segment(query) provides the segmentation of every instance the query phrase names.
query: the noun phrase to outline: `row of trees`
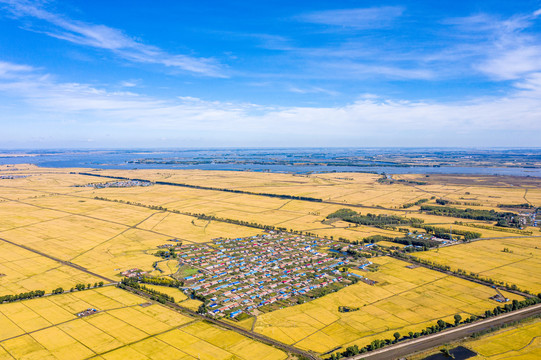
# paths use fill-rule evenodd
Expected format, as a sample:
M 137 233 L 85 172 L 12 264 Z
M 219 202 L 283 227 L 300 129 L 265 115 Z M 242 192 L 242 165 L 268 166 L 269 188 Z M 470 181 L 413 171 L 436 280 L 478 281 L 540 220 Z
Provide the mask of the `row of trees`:
M 491 221 L 498 221 L 498 226 L 509 227 L 519 227 L 521 226 L 517 218 L 516 214 L 509 212 L 497 212 L 493 210 L 474 209 L 470 208 L 463 209 L 447 206 L 439 206 L 423 205 L 420 210 L 429 214 L 443 216 L 454 217 L 468 219 Z
M 524 204 L 498 204 L 497 206 L 500 208 L 509 208 L 526 209 L 533 209 L 536 207 L 531 204 L 527 203 L 522 203 Z
M 384 241 L 391 242 L 404 245 L 420 246 L 426 249 L 439 245 L 439 242 L 433 240 L 421 238 L 411 237 L 396 237 L 394 238 L 386 236 L 380 235 L 373 235 L 364 238 L 362 242 L 371 243 L 376 243 L 380 241 Z
M 416 218 L 409 218 L 393 215 L 377 215 L 368 213 L 367 216 L 350 209 L 344 208 L 336 211 L 337 212 L 332 213 L 327 216 L 328 219 L 339 219 L 356 224 L 372 226 L 395 225 L 417 225 L 422 224 L 424 220 Z
M 432 234 L 436 237 L 444 239 L 451 239 L 450 229 L 428 225 L 420 225 L 415 227 L 419 228 L 424 229 L 427 233 Z M 466 241 L 475 239 L 480 238 L 482 234 L 478 232 L 462 230 L 460 229 L 453 229 L 452 234 L 455 235 L 459 235 L 463 237 Z
M 473 315 L 463 320 L 459 314 L 454 315 L 454 323 L 452 324 L 440 319 L 433 325 L 427 327 L 420 332 L 409 332 L 407 336 L 402 336 L 398 331 L 393 334 L 393 339 L 376 339 L 370 344 L 360 349 L 357 345 L 347 347 L 345 351 L 333 353 L 328 359 L 335 360 L 360 354 L 375 350 L 391 344 L 394 344 L 400 341 L 416 338 L 436 333 L 452 327 L 455 327 L 461 324 L 472 323 L 480 318 L 474 315 Z M 506 304 L 502 307 L 498 306 L 492 310 L 486 310 L 484 318 L 488 318 L 494 316 L 504 313 L 513 311 L 530 306 L 541 303 L 541 293 L 534 297 L 528 298 L 521 301 L 517 300 L 513 300 L 512 303 Z
M 541 303 L 541 293 L 536 296 L 519 301 L 520 300 L 513 300 L 512 303 L 508 303 L 503 306 L 499 306 L 495 307 L 492 311 L 488 310 L 485 311 L 485 318 L 487 318 L 495 316 L 520 309 L 537 304 Z
M 86 284 L 80 283 L 76 284 L 75 286 L 70 289 L 70 292 L 74 292 L 75 290 L 80 291 L 93 288 L 102 287 L 104 284 L 103 280 L 99 282 L 95 282 L 93 285 L 89 283 L 85 285 Z
M 124 289 L 130 288 L 138 290 L 151 295 L 150 299 L 164 304 L 168 302 L 175 303 L 175 299 L 174 297 L 156 290 L 152 289 L 140 284 L 138 279 L 134 278 L 124 278 L 118 285 L 119 288 Z
M 253 195 L 270 197 L 283 199 L 298 200 L 316 202 L 322 202 L 322 199 L 318 198 L 302 196 L 288 195 L 277 194 L 269 193 L 260 193 L 241 190 L 224 188 L 212 187 L 179 183 L 166 182 L 160 181 L 156 181 L 155 184 L 162 185 L 176 186 L 192 188 L 197 189 L 219 191 L 235 193 Z
M 360 354 L 382 348 L 388 345 L 394 344 L 400 341 L 406 340 L 439 332 L 451 327 L 457 326 L 462 323 L 475 321 L 478 317 L 473 316 L 467 319 L 463 322 L 461 322 L 462 318 L 458 313 L 454 318 L 454 324 L 448 323 L 440 319 L 436 324 L 429 326 L 420 332 L 415 333 L 411 332 L 406 336 L 402 336 L 398 331 L 393 334 L 393 339 L 376 339 L 369 344 L 361 348 L 355 345 L 347 347 L 345 351 L 333 353 L 328 359 L 335 360 Z
M 213 215 L 209 215 L 202 213 L 198 213 L 184 212 L 174 209 L 169 209 L 165 207 L 157 205 L 149 205 L 137 202 L 134 202 L 116 199 L 110 199 L 102 197 L 96 196 L 95 195 L 94 199 L 98 200 L 115 202 L 120 203 L 148 208 L 154 210 L 163 211 L 167 211 L 173 213 L 195 217 L 202 220 L 223 222 L 238 225 L 266 230 L 287 231 L 287 228 L 283 227 L 278 227 L 271 225 L 267 225 L 261 224 L 254 222 L 250 222 L 241 220 L 218 217 Z M 310 235 L 310 233 L 306 232 L 299 231 L 296 233 Z
M 140 283 L 144 283 L 154 285 L 170 287 L 176 288 L 180 288 L 185 284 L 181 281 L 174 279 L 164 278 L 152 277 L 142 276 L 139 280 Z
M 322 202 L 322 199 L 318 198 L 302 196 L 288 195 L 277 194 L 269 193 L 259 193 L 235 189 L 221 188 L 187 184 L 183 183 L 178 183 L 159 181 L 157 181 L 153 184 L 162 185 L 175 186 L 191 188 L 197 189 L 219 191 L 252 195 L 264 196 L 269 197 L 294 200 L 299 200 L 315 202 Z M 116 176 L 108 176 L 90 173 L 81 172 L 78 174 L 83 175 L 110 178 L 125 180 L 139 181 L 144 182 L 149 182 L 148 180 L 142 179 L 129 178 Z
M 13 295 L 6 295 L 0 296 L 0 304 L 30 299 L 45 296 L 45 290 L 32 290 L 34 291 L 25 292 Z M 76 290 L 82 290 L 91 288 L 93 286 L 90 284 L 76 284 L 74 288 L 73 286 L 70 291 L 72 292 Z M 61 294 L 65 292 L 61 286 L 52 290 L 51 294 L 55 295 L 57 294 Z M 100 287 L 105 284 L 101 281 L 99 283 L 95 283 L 93 287 Z
M 427 266 L 434 270 L 439 270 L 453 273 L 457 275 L 480 281 L 494 285 L 498 285 L 503 287 L 509 290 L 518 291 L 528 294 L 531 293 L 527 290 L 523 290 L 516 285 L 507 283 L 487 277 L 483 276 L 473 272 L 469 272 L 460 268 L 456 269 L 452 269 L 449 265 L 444 265 L 436 263 L 430 260 L 419 258 L 396 251 L 390 255 L 396 257 L 419 263 Z
M 33 299 L 31 298 L 41 297 L 45 295 L 45 291 L 41 290 L 35 290 L 33 291 L 21 293 L 14 295 L 6 295 L 0 296 L 0 303 L 20 301 L 20 300 Z
M 458 225 L 471 227 L 481 229 L 500 231 L 519 234 L 524 235 L 531 235 L 534 233 L 531 231 L 518 229 L 518 228 L 503 227 L 488 225 L 472 223 L 466 223 L 459 221 L 455 221 L 454 223 Z
M 402 208 L 406 209 L 415 206 L 417 206 L 429 201 L 429 199 L 423 198 L 411 203 L 406 203 L 402 205 Z

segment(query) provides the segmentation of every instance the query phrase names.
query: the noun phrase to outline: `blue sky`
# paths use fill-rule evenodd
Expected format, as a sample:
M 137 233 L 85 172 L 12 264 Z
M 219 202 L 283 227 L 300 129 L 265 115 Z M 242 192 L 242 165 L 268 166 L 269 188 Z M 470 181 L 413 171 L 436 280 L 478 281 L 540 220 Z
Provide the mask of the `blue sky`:
M 2 127 L 2 148 L 196 147 L 345 146 L 541 146 L 541 1 L 274 1 L 258 2 L 236 1 L 81 1 L 38 1 L 0 0 L 0 123 Z

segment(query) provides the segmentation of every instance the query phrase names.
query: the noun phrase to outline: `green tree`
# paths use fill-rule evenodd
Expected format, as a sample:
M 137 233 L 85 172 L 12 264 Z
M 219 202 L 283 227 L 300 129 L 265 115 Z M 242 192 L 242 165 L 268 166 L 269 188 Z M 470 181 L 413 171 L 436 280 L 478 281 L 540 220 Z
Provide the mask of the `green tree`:
M 440 329 L 444 329 L 446 327 L 446 323 L 442 320 L 441 319 L 437 321 L 437 324 Z
M 444 348 L 439 351 L 446 357 L 454 359 L 454 356 L 451 354 L 450 353 L 448 349 Z

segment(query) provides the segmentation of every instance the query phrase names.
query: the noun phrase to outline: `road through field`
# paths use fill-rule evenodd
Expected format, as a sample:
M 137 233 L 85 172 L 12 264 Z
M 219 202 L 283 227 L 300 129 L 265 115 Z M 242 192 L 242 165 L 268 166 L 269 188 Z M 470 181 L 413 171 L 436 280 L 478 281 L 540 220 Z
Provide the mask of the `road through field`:
M 306 359 L 314 360 L 318 360 L 319 358 L 311 353 L 300 349 L 294 346 L 285 344 L 279 341 L 266 336 L 243 328 L 232 323 L 223 321 L 203 315 L 174 303 L 166 302 L 165 305 L 174 310 L 189 316 L 200 319 L 221 327 L 238 333 L 247 337 L 278 348 L 288 352 L 302 356 Z M 125 290 L 129 291 L 145 298 L 150 299 L 151 295 L 137 289 L 128 286 L 124 286 Z
M 447 343 L 459 340 L 470 335 L 493 327 L 520 320 L 527 317 L 541 314 L 541 304 L 537 304 L 526 308 L 507 313 L 501 315 L 454 328 L 431 335 L 398 343 L 372 352 L 361 354 L 348 358 L 352 360 L 358 360 L 362 359 L 369 360 L 387 360 L 401 358 L 407 355 L 426 350 Z
M 37 254 L 55 261 L 60 263 L 60 264 L 68 266 L 98 278 L 102 279 L 110 283 L 116 283 L 116 281 L 93 272 L 88 270 L 85 268 L 69 261 L 65 261 L 42 252 L 20 244 L 1 238 L 0 240 L 10 244 L 26 250 Z

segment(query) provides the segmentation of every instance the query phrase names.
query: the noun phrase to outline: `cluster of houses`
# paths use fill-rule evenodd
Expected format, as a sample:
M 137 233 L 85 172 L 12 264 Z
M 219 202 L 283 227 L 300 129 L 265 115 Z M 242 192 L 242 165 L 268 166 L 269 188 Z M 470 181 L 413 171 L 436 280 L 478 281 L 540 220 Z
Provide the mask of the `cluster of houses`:
M 182 246 L 177 257 L 181 264 L 200 270 L 195 274 L 184 278 L 184 289 L 208 300 L 207 312 L 217 317 L 227 316 L 233 318 L 242 313 L 254 313 L 262 307 L 281 301 L 294 303 L 299 297 L 312 294 L 316 291 L 336 283 L 347 284 L 351 282 L 343 277 L 340 270 L 348 265 L 349 260 L 344 257 L 332 257 L 327 250 L 333 245 L 334 241 L 307 236 L 270 232 L 266 234 L 247 238 L 227 239 L 220 239 L 207 244 L 193 244 Z
M 79 317 L 83 317 L 88 316 L 94 314 L 98 312 L 98 310 L 94 308 L 89 308 L 85 310 L 76 314 Z
M 0 179 L 14 179 L 25 178 L 29 176 L 27 175 L 2 175 L 1 177 L 0 175 Z
M 137 268 L 133 268 L 124 271 L 120 273 L 123 277 L 132 278 L 138 278 L 142 276 L 147 274 L 147 272 Z
M 525 213 L 521 213 L 519 219 L 521 225 L 526 226 L 528 225 L 536 227 L 541 227 L 541 208 L 537 208 L 533 210 L 533 211 Z
M 154 184 L 148 181 L 130 180 L 125 180 L 121 181 L 117 181 L 102 183 L 91 183 L 83 185 L 75 185 L 75 187 L 92 187 L 97 189 L 110 188 L 118 188 L 139 187 L 137 186 L 144 187 L 151 186 Z

